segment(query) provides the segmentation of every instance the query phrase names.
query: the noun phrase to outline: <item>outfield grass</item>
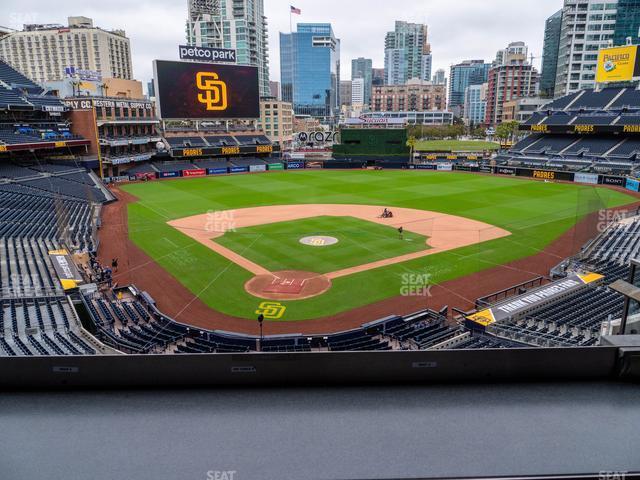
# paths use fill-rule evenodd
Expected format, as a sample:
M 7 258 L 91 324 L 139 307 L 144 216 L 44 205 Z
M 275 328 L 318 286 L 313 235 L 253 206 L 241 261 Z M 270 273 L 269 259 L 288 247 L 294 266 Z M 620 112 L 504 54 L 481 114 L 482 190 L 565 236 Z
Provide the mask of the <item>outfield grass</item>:
M 427 141 L 417 141 L 415 149 L 419 151 L 432 152 L 468 152 L 466 151 L 478 152 L 486 150 L 496 150 L 501 147 L 498 143 L 483 141 L 478 141 L 470 140 L 466 141 L 456 140 L 429 140 Z
M 314 218 L 268 224 L 238 229 L 227 233 L 215 241 L 273 272 L 285 270 L 296 270 L 320 273 L 327 273 L 367 263 L 428 249 L 425 236 L 406 231 L 401 241 L 395 228 L 350 217 L 319 216 Z M 337 244 L 320 247 L 301 244 L 299 240 L 304 237 L 313 235 L 326 235 L 339 239 Z
M 128 206 L 130 238 L 141 248 L 204 302 L 213 308 L 230 315 L 252 319 L 259 300 L 245 292 L 243 284 L 253 277 L 250 273 L 166 224 L 170 220 L 217 210 L 259 206 L 313 203 L 378 205 L 382 208 L 402 207 L 429 210 L 458 215 L 498 226 L 512 232 L 511 236 L 336 279 L 328 292 L 315 298 L 287 303 L 283 321 L 299 320 L 328 315 L 399 295 L 407 273 L 429 274 L 435 284 L 538 253 L 589 212 L 633 202 L 635 198 L 613 190 L 584 185 L 536 182 L 522 179 L 469 174 L 420 171 L 353 171 L 307 170 L 296 172 L 275 172 L 267 174 L 211 177 L 132 184 L 121 187 L 141 200 Z

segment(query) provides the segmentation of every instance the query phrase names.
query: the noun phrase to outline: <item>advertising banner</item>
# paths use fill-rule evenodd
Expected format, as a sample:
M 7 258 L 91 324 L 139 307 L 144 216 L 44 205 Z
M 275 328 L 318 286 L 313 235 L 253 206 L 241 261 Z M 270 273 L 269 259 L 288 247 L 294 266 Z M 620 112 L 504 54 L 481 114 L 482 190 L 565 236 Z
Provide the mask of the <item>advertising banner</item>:
M 600 179 L 600 183 L 604 185 L 610 185 L 624 187 L 627 180 L 623 177 L 609 176 L 602 175 Z
M 228 173 L 228 172 L 227 168 L 223 167 L 218 167 L 220 168 L 208 168 L 207 170 L 207 174 L 210 175 L 215 175 L 224 174 Z
M 215 119 L 260 118 L 258 72 L 257 67 L 192 62 L 155 60 L 154 65 L 154 79 L 159 110 L 158 114 L 163 119 Z
M 168 171 L 166 172 L 159 172 L 158 174 L 158 178 L 169 178 L 180 177 L 180 171 Z
M 479 171 L 483 173 L 493 173 L 493 169 L 491 166 L 485 165 L 483 165 L 479 167 Z
M 574 174 L 571 172 L 562 172 L 546 170 L 517 168 L 517 175 L 519 176 L 530 177 L 535 179 L 553 181 L 574 181 Z
M 628 178 L 627 177 L 625 188 L 629 190 L 637 192 L 640 191 L 640 181 L 636 179 Z
M 417 169 L 432 170 L 436 170 L 436 168 L 437 168 L 435 164 L 419 164 L 414 166 Z
M 264 165 L 250 165 L 249 167 L 249 171 L 252 172 L 264 172 L 267 170 L 266 165 L 262 164 Z
M 242 167 L 234 166 L 229 168 L 230 173 L 244 173 L 248 171 L 248 167 Z
M 133 176 L 132 180 L 139 180 L 137 181 L 144 180 L 152 180 L 156 178 L 155 173 L 151 172 L 140 172 L 142 173 L 137 173 Z
M 284 164 L 282 163 L 271 163 L 268 165 L 268 169 L 271 170 L 283 170 L 284 168 Z
M 206 176 L 207 172 L 206 173 L 206 169 L 191 169 L 187 170 L 183 170 L 182 172 L 182 176 L 185 177 L 195 177 Z
M 236 50 L 229 49 L 193 46 L 179 45 L 179 56 L 181 60 L 193 60 L 205 62 L 220 63 L 218 62 L 236 63 Z
M 515 168 L 509 167 L 497 167 L 496 172 L 497 174 L 504 175 L 516 175 L 517 171 Z
M 640 69 L 637 45 L 625 46 L 601 49 L 598 55 L 598 59 L 596 75 L 596 83 L 619 82 L 631 81 L 634 78 L 640 76 Z
M 287 169 L 301 169 L 305 168 L 305 163 L 303 162 L 288 162 L 286 166 Z
M 52 250 L 48 252 L 49 256 L 59 280 L 64 290 L 68 290 L 76 287 L 84 281 L 67 250 L 62 249 L 60 250 Z
M 451 164 L 437 164 L 437 170 L 440 171 L 452 171 L 453 169 Z
M 598 181 L 599 177 L 597 174 L 583 173 L 579 172 L 574 174 L 574 182 L 580 183 L 597 184 L 598 184 Z

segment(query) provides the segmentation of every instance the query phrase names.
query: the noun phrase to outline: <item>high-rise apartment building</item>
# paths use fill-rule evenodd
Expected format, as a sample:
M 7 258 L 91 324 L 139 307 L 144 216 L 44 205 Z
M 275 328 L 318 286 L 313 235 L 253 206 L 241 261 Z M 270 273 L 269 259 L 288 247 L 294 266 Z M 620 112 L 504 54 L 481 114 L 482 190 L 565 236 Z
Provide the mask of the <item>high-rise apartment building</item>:
M 505 49 L 499 50 L 488 74 L 487 104 L 485 118 L 485 124 L 494 125 L 502 122 L 504 103 L 523 97 L 529 97 L 537 95 L 538 91 L 539 75 L 537 71 L 527 60 L 528 49 L 524 42 L 513 42 Z
M 355 106 L 361 106 L 365 104 L 365 79 L 361 78 L 356 78 L 351 81 L 352 85 L 351 105 Z
M 542 67 L 540 83 L 540 95 L 546 97 L 553 97 L 554 95 L 557 68 L 558 54 L 562 24 L 562 8 L 546 20 L 544 37 L 542 63 Z
M 394 32 L 388 32 L 385 38 L 385 84 L 390 85 L 406 84 L 411 79 L 431 80 L 431 67 L 432 63 L 431 52 L 431 47 L 428 41 L 428 32 L 427 25 L 396 21 Z
M 464 102 L 466 87 L 473 85 L 480 85 L 486 82 L 491 64 L 483 62 L 485 60 L 467 60 L 455 65 L 452 65 L 450 69 L 448 103 L 449 109 L 454 112 L 457 116 L 462 116 L 464 109 Z
M 484 123 L 486 111 L 487 99 L 488 84 L 484 84 L 468 86 L 465 91 L 464 108 L 463 118 L 466 124 L 476 126 Z
M 444 110 L 446 106 L 446 87 L 443 85 L 437 85 L 417 79 L 413 79 L 404 85 L 396 85 L 374 86 L 372 92 L 372 100 L 371 109 L 375 112 L 390 112 L 425 111 Z
M 446 73 L 444 69 L 438 69 L 434 74 L 432 80 L 433 83 L 439 85 L 445 85 L 446 83 Z
M 372 86 L 381 86 L 385 84 L 385 72 L 384 68 L 373 68 L 372 71 Z
M 236 49 L 237 64 L 255 66 L 259 69 L 260 95 L 264 97 L 270 97 L 268 41 L 267 22 L 264 12 L 263 0 L 189 0 L 188 9 L 188 18 L 186 23 L 188 44 L 207 47 Z
M 370 104 L 371 100 L 372 76 L 372 60 L 370 59 L 360 57 L 352 60 L 352 74 L 351 76 L 352 80 L 363 78 L 364 88 L 364 93 L 363 104 Z
M 615 28 L 613 42 L 616 46 L 626 44 L 627 38 L 631 38 L 631 43 L 636 44 L 640 44 L 640 0 L 618 0 Z
M 348 80 L 341 80 L 340 83 L 340 98 L 341 106 L 345 106 L 350 107 L 352 103 L 352 81 Z
M 594 89 L 598 50 L 606 47 L 613 43 L 618 4 L 617 0 L 565 0 L 562 12 L 562 22 L 559 45 L 557 56 L 557 67 L 554 94 L 559 96 L 574 92 L 581 89 Z
M 301 23 L 297 25 L 297 31 L 292 33 L 280 33 L 281 88 L 283 100 L 292 103 L 296 115 L 309 115 L 313 117 L 323 119 L 330 123 L 336 120 L 340 109 L 340 40 L 335 37 L 331 24 L 326 23 Z
M 31 24 L 25 25 L 22 31 L 12 32 L 0 37 L 0 58 L 28 77 L 39 83 L 57 80 L 77 74 L 98 78 L 105 77 L 132 80 L 133 74 L 129 39 L 123 30 L 108 31 L 94 26 L 91 18 L 76 16 L 68 18 L 68 26 Z

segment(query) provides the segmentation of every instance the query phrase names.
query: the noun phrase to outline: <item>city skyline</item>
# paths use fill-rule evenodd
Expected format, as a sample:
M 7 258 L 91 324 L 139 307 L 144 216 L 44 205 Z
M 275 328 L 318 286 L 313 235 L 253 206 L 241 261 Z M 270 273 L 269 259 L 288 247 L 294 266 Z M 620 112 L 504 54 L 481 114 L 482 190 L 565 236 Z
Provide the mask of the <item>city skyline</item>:
M 545 20 L 562 6 L 562 0 L 545 1 L 543 5 L 532 0 L 519 2 L 517 10 L 508 0 L 493 0 L 490 5 L 469 0 L 460 0 L 453 11 L 445 0 L 433 0 L 426 4 L 412 0 L 400 0 L 391 5 L 379 0 L 369 1 L 359 0 L 348 3 L 329 0 L 321 3 L 310 0 L 265 0 L 265 13 L 268 23 L 271 80 L 280 81 L 279 48 L 279 32 L 288 33 L 290 22 L 289 8 L 291 4 L 302 10 L 302 15 L 292 15 L 293 30 L 297 23 L 329 22 L 342 42 L 341 59 L 341 78 L 351 78 L 351 59 L 359 57 L 372 58 L 374 69 L 384 66 L 384 42 L 386 32 L 392 29 L 395 20 L 428 24 L 433 54 L 433 71 L 444 68 L 448 75 L 450 65 L 466 59 L 475 58 L 491 59 L 497 49 L 512 41 L 520 40 L 526 43 L 535 57 L 542 56 Z M 93 18 L 96 26 L 106 29 L 124 29 L 131 40 L 134 78 L 145 82 L 152 78 L 152 59 L 177 59 L 177 45 L 185 42 L 184 26 L 187 15 L 187 2 L 172 2 L 165 0 L 132 4 L 123 0 L 113 0 L 108 11 L 96 6 L 79 6 L 70 0 L 62 0 L 53 6 L 42 0 L 7 0 L 5 10 L 8 14 L 2 21 L 5 27 L 21 29 L 23 23 L 66 23 L 67 16 L 82 15 Z M 375 23 L 368 17 L 357 15 L 365 9 L 377 11 Z M 533 64 L 539 69 L 541 59 L 535 58 Z

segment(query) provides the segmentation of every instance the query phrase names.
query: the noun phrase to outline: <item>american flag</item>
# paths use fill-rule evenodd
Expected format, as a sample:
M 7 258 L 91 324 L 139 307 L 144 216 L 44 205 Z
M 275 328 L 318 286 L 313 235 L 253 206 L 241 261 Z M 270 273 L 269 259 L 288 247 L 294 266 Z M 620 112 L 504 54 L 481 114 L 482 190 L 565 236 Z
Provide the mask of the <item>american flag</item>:
M 301 15 L 301 10 L 293 6 L 290 6 L 290 11 L 292 14 Z

